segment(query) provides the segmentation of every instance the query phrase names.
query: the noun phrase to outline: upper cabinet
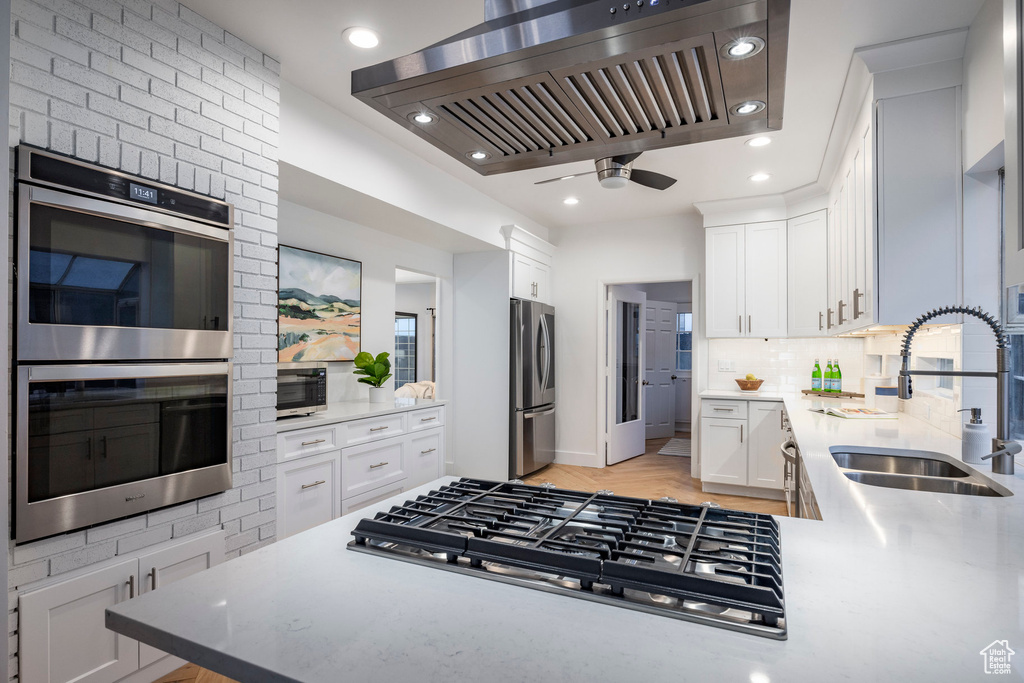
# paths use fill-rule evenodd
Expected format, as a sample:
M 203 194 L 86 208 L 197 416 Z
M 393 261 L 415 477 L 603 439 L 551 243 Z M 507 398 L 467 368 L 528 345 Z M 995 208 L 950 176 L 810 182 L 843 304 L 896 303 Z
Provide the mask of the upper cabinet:
M 826 318 L 829 306 L 828 289 L 829 266 L 828 261 L 828 223 L 826 210 L 820 210 L 788 220 L 788 235 L 788 319 L 790 337 L 810 337 L 827 335 Z
M 510 260 L 510 297 L 538 301 L 548 304 L 554 304 L 551 292 L 551 271 L 554 249 L 553 245 L 514 225 L 502 226 L 502 233 L 505 238 Z
M 785 221 L 768 221 L 764 222 L 710 228 L 706 231 L 707 313 L 707 337 L 787 337 L 787 230 Z

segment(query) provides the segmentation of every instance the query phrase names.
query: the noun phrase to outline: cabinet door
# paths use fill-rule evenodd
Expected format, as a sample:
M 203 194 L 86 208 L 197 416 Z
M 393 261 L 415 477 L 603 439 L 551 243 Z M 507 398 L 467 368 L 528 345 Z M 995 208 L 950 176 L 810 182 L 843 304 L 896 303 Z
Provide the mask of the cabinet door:
M 855 269 L 853 274 L 855 307 L 851 312 L 854 324 L 859 327 L 872 324 L 874 320 L 874 235 L 875 230 L 873 180 L 874 176 L 872 152 L 872 132 L 870 124 L 858 141 L 858 150 L 854 160 L 857 201 L 854 214 L 855 220 L 854 230 L 855 236 Z
M 702 418 L 700 439 L 701 457 L 701 481 L 744 486 L 748 484 L 748 446 L 747 419 Z
M 747 225 L 745 229 L 745 281 L 746 337 L 787 337 L 787 238 L 785 220 Z
M 405 481 L 407 476 L 406 468 L 407 440 L 403 438 L 385 440 L 384 442 L 342 449 L 342 499 L 346 499 L 381 487 Z
M 534 299 L 534 293 L 533 267 L 535 262 L 529 258 L 512 252 L 512 271 L 511 275 L 512 283 L 512 296 L 517 298 L 528 299 Z
M 544 303 L 551 304 L 550 279 L 550 268 L 546 265 L 539 262 L 535 262 L 532 269 L 532 278 L 534 285 L 534 298 Z
M 432 481 L 442 476 L 444 472 L 444 428 L 436 428 L 409 438 L 409 456 L 408 477 L 404 486 L 410 488 Z
M 224 531 L 217 531 L 213 533 L 202 534 L 197 538 L 141 556 L 139 560 L 140 593 L 147 593 L 202 571 L 220 563 L 224 556 Z M 168 654 L 144 643 L 139 643 L 139 652 L 140 668 L 145 668 Z
M 129 580 L 137 582 L 138 560 L 133 558 L 76 578 L 24 594 L 19 599 L 19 646 L 20 680 L 33 683 L 107 683 L 115 681 L 139 669 L 139 643 L 105 628 L 105 609 L 129 598 Z
M 279 539 L 287 537 L 333 519 L 340 514 L 340 450 L 279 465 L 277 477 L 277 535 Z
M 707 281 L 706 293 L 707 337 L 745 337 L 746 323 L 744 305 L 745 288 L 744 279 L 744 226 L 726 226 L 706 229 L 706 259 Z
M 790 337 L 810 337 L 826 335 L 825 316 L 828 307 L 827 216 L 823 210 L 790 220 L 788 224 L 788 321 Z
M 782 489 L 784 481 L 784 459 L 781 454 L 780 445 L 787 439 L 783 424 L 783 404 L 775 402 L 750 401 L 749 416 L 750 435 L 749 440 L 747 485 L 766 488 Z

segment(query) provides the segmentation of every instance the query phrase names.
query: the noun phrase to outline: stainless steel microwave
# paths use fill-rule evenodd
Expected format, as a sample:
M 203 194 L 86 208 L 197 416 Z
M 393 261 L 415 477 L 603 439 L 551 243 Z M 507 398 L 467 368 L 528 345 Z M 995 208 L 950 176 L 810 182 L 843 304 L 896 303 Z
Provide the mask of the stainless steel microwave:
M 295 363 L 282 363 L 278 365 L 277 394 L 277 418 L 308 415 L 327 409 L 327 364 L 322 362 L 299 362 Z
M 232 356 L 233 274 L 233 208 L 224 202 L 24 145 L 18 151 L 18 219 L 16 257 L 16 356 L 19 362 L 57 361 L 172 360 L 228 359 Z

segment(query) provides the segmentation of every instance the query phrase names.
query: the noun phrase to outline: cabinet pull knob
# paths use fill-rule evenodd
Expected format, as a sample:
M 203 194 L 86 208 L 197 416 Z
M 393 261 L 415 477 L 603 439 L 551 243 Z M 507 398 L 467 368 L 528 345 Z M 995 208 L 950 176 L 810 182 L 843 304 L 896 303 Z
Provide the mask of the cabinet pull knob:
M 436 416 L 432 416 L 434 417 L 421 418 L 421 422 L 426 422 L 436 420 L 437 418 Z
M 427 454 L 433 452 L 434 452 L 438 449 L 434 448 L 429 448 L 431 449 L 423 450 L 422 449 L 421 454 Z
M 390 427 L 387 425 L 378 427 L 372 428 L 370 428 L 370 431 L 373 432 L 384 430 L 388 429 Z
M 320 480 L 310 484 L 301 485 L 301 489 L 304 490 L 306 489 L 315 487 L 323 484 L 327 482 L 324 480 Z
M 376 469 L 384 466 L 390 463 L 387 462 L 387 461 L 376 464 L 370 466 L 369 469 Z
M 129 588 L 129 599 L 133 599 L 135 596 L 135 577 L 133 573 L 126 583 Z
M 149 574 L 151 581 L 151 590 L 155 591 L 158 587 L 158 568 L 154 566 Z
M 327 440 L 325 439 L 315 439 L 317 440 L 305 441 L 301 442 L 302 447 L 303 446 L 312 445 L 325 442 Z

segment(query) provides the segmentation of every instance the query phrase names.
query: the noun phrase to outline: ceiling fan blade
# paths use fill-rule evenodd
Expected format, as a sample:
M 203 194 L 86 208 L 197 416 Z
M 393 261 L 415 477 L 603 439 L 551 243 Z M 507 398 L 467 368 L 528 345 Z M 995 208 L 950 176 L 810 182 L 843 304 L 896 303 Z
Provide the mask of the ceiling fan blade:
M 559 181 L 571 179 L 580 176 L 591 175 L 595 173 L 595 171 L 588 171 L 586 172 L 576 173 L 549 179 L 541 181 L 535 182 L 535 185 L 545 184 Z
M 627 154 L 614 156 L 611 158 L 613 162 L 617 164 L 624 165 L 628 164 L 632 162 L 642 154 L 642 152 L 636 152 L 638 153 Z
M 640 169 L 632 169 L 630 176 L 630 180 L 644 186 L 659 190 L 664 190 L 672 186 L 676 181 L 676 179 L 659 173 Z

